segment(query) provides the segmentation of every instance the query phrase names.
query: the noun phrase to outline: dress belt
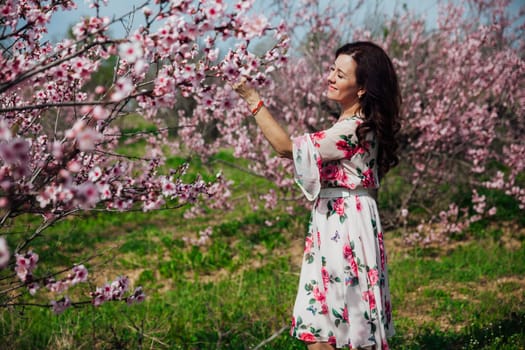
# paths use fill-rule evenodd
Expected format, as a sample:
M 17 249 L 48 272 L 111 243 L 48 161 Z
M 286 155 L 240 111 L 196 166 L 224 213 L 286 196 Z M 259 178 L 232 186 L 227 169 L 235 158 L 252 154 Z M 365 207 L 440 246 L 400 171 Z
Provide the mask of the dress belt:
M 320 198 L 333 198 L 348 197 L 353 195 L 356 196 L 372 196 L 369 190 L 361 188 L 355 189 L 351 189 L 340 187 L 330 187 L 326 188 L 321 188 L 319 195 Z

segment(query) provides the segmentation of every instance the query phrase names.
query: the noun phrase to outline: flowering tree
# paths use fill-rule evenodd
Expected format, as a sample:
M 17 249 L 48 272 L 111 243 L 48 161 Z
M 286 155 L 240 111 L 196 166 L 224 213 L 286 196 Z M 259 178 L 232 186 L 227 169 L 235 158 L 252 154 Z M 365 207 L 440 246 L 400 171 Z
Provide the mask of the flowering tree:
M 67 295 L 68 288 L 86 280 L 88 272 L 83 264 L 42 276 L 35 273 L 39 257 L 31 248 L 31 243 L 45 234 L 45 230 L 57 222 L 77 212 L 95 210 L 120 211 L 174 208 L 193 203 L 202 195 L 220 203 L 225 182 L 219 174 L 214 184 L 198 179 L 186 184 L 182 179 L 188 164 L 176 169 L 164 169 L 167 148 L 172 153 L 182 151 L 185 143 L 204 150 L 203 157 L 220 147 L 220 143 L 204 146 L 208 141 L 206 132 L 215 119 L 222 122 L 216 126 L 226 139 L 233 137 L 224 130 L 239 127 L 239 118 L 226 116 L 226 111 L 238 116 L 246 112 L 237 106 L 231 88 L 223 82 L 235 80 L 241 73 L 254 77 L 253 84 L 266 84 L 266 73 L 277 66 L 287 47 L 283 26 L 273 28 L 264 17 L 249 14 L 253 1 L 240 0 L 228 6 L 222 1 L 163 0 L 147 1 L 120 18 L 100 17 L 99 10 L 107 1 L 92 0 L 93 16 L 84 18 L 72 28 L 73 37 L 53 44 L 42 39 L 50 19 L 57 11 L 75 9 L 75 2 L 70 0 L 6 0 L 0 6 L 0 41 L 1 47 L 0 70 L 0 227 L 4 236 L 0 238 L 0 306 L 15 305 L 24 288 L 34 295 L 41 286 L 61 297 L 50 304 L 57 313 L 73 303 Z M 92 292 L 90 301 L 77 301 L 97 305 L 109 300 L 140 301 L 145 297 L 140 287 L 127 296 L 129 281 L 122 276 Z M 113 23 L 141 16 L 143 23 L 138 29 L 118 39 L 107 34 Z M 120 128 L 121 121 L 137 113 L 154 126 L 154 130 L 127 133 Z M 252 38 L 268 35 L 274 45 L 262 56 L 256 56 L 247 51 Z M 158 111 L 174 109 L 176 114 L 181 144 L 168 137 L 170 127 Z M 17 243 L 11 233 L 18 217 L 32 217 L 30 227 Z M 128 156 L 120 147 L 124 141 L 128 144 L 141 140 L 146 144 L 142 157 Z M 96 73 L 117 59 L 107 84 L 94 85 L 92 78 Z M 196 102 L 197 106 L 191 114 L 185 112 L 180 101 Z M 219 56 L 222 47 L 230 47 L 226 54 Z
M 279 14 L 288 14 L 287 22 L 290 28 L 299 28 L 297 32 L 308 33 L 295 48 L 297 52 L 272 80 L 265 94 L 265 101 L 293 135 L 329 126 L 333 108 L 323 96 L 326 86 L 326 74 L 336 48 L 344 42 L 359 40 L 372 40 L 384 47 L 392 57 L 398 73 L 404 98 L 400 153 L 402 162 L 395 171 L 396 179 L 404 179 L 404 184 L 391 206 L 397 208 L 385 221 L 397 225 L 409 220 L 421 223 L 415 233 L 406 235 L 409 242 L 426 244 L 446 240 L 451 233 L 460 232 L 483 217 L 495 214 L 497 207 L 489 207 L 485 195 L 480 194 L 483 189 L 497 189 L 514 198 L 521 209 L 525 208 L 525 190 L 523 179 L 525 145 L 523 140 L 525 103 L 524 75 L 525 71 L 523 7 L 520 13 L 511 13 L 509 1 L 490 1 L 475 0 L 459 4 L 445 1 L 440 4 L 438 18 L 432 29 L 426 28 L 424 19 L 406 10 L 384 20 L 380 26 L 365 27 L 357 17 L 359 3 L 332 3 L 322 6 L 316 1 L 279 1 Z M 253 154 L 253 168 L 286 188 L 290 187 L 290 164 L 275 157 L 259 136 L 253 136 Z M 471 203 L 455 203 L 459 192 L 470 194 Z M 388 175 L 383 181 L 385 189 L 379 192 L 388 195 L 393 186 Z M 297 38 L 292 31 L 290 37 Z
M 243 75 L 263 91 L 264 100 L 293 136 L 328 126 L 337 112 L 324 97 L 326 74 L 336 48 L 343 42 L 366 39 L 380 43 L 394 59 L 404 95 L 401 162 L 395 173 L 406 182 L 395 203 L 397 223 L 412 217 L 433 228 L 427 236 L 420 231 L 409 239 L 428 242 L 446 238 L 446 234 L 460 230 L 497 208 L 488 208 L 481 188 L 497 188 L 516 198 L 522 208 L 525 204 L 525 190 L 520 178 L 524 168 L 523 117 L 525 101 L 523 23 L 507 14 L 508 0 L 473 0 L 461 5 L 443 2 L 435 28 L 427 30 L 423 20 L 406 11 L 374 28 L 361 27 L 357 14 L 362 2 L 279 1 L 269 6 L 273 21 L 250 11 L 253 1 L 151 0 L 129 11 L 126 18 L 141 18 L 142 26 L 118 39 L 108 35 L 110 27 L 123 19 L 101 17 L 98 10 L 106 1 L 92 1 L 93 16 L 83 19 L 71 29 L 74 37 L 52 44 L 41 39 L 53 13 L 74 8 L 73 0 L 25 1 L 6 0 L 0 6 L 1 43 L 0 72 L 0 224 L 4 237 L 0 239 L 0 304 L 15 304 L 23 287 L 34 293 L 43 286 L 62 297 L 52 304 L 57 312 L 71 304 L 65 290 L 86 279 L 87 271 L 82 264 L 41 277 L 34 273 L 39 257 L 31 249 L 31 242 L 41 237 L 49 226 L 77 212 L 93 210 L 118 211 L 176 208 L 204 196 L 211 208 L 220 208 L 228 194 L 228 180 L 219 175 L 213 184 L 199 179 L 187 184 L 182 179 L 188 164 L 176 169 L 164 169 L 167 154 L 190 152 L 205 159 L 224 147 L 231 147 L 235 156 L 251 160 L 249 170 L 276 182 L 282 190 L 263 195 L 268 207 L 274 206 L 278 197 L 297 200 L 290 162 L 276 157 L 252 121 L 246 118 L 248 112 L 227 83 Z M 144 297 L 140 288 L 127 297 L 128 280 L 120 278 L 92 292 L 90 303 L 97 305 L 106 300 L 139 301 Z M 131 133 L 121 129 L 122 121 L 138 115 L 155 127 L 150 131 L 142 130 Z M 18 243 L 10 233 L 18 217 L 34 216 L 33 224 Z M 145 144 L 143 156 L 131 157 L 121 145 L 141 141 Z M 460 190 L 472 193 L 471 205 L 453 203 L 454 192 Z M 104 84 L 94 80 L 96 71 L 112 69 Z M 286 57 L 290 39 L 294 43 L 293 52 Z M 389 191 L 389 175 L 382 182 Z

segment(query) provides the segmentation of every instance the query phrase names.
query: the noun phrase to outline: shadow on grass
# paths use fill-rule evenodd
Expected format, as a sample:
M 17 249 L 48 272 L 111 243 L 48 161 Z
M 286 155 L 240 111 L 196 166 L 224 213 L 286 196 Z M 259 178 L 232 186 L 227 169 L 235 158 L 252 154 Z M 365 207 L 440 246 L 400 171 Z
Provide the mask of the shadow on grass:
M 525 312 L 512 312 L 507 318 L 483 325 L 474 324 L 457 333 L 452 331 L 444 331 L 426 328 L 419 331 L 417 335 L 409 341 L 395 337 L 391 343 L 393 349 L 412 349 L 439 350 L 446 349 L 450 350 L 477 349 L 498 349 L 517 350 L 524 349 L 525 345 Z

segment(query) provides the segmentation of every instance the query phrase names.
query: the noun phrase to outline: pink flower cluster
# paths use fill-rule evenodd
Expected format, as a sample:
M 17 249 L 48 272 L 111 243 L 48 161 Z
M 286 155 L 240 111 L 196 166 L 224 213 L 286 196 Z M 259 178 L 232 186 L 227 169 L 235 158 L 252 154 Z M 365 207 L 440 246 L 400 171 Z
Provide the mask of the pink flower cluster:
M 199 237 L 198 239 L 186 237 L 183 237 L 184 242 L 185 242 L 194 246 L 204 246 L 209 243 L 211 237 L 213 232 L 212 227 L 207 227 L 206 229 L 199 232 Z
M 45 279 L 45 285 L 48 290 L 54 293 L 60 293 L 64 292 L 73 286 L 79 283 L 87 281 L 88 271 L 83 264 L 74 266 L 69 274 L 64 278 L 58 281 L 51 277 Z
M 38 254 L 34 253 L 31 250 L 26 253 L 22 255 L 23 254 L 15 254 L 16 262 L 15 270 L 19 279 L 23 282 L 31 282 L 33 278 L 33 272 L 36 267 L 39 258 Z
M 97 287 L 95 291 L 91 293 L 92 300 L 93 306 L 99 306 L 103 303 L 108 301 L 125 300 L 129 304 L 142 302 L 145 298 L 145 295 L 141 287 L 137 287 L 132 294 L 127 297 L 125 295 L 129 289 L 129 278 L 120 276 L 113 281 L 104 285 L 103 287 Z

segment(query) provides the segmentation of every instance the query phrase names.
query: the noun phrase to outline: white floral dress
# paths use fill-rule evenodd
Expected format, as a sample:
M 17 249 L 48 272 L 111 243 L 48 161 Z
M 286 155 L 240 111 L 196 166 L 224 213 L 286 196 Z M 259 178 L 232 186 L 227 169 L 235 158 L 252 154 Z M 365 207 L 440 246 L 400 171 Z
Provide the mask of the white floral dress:
M 293 138 L 293 155 L 295 170 L 295 178 L 307 198 L 315 201 L 305 241 L 305 246 L 299 286 L 293 313 L 291 335 L 307 342 L 327 342 L 339 348 L 356 348 L 375 345 L 377 350 L 388 349 L 387 338 L 394 334 L 383 236 L 375 199 L 368 192 L 378 187 L 377 166 L 377 147 L 373 133 L 368 135 L 366 144 L 362 147 L 358 146 L 355 131 L 361 120 L 357 115 L 337 122 L 330 129 Z

